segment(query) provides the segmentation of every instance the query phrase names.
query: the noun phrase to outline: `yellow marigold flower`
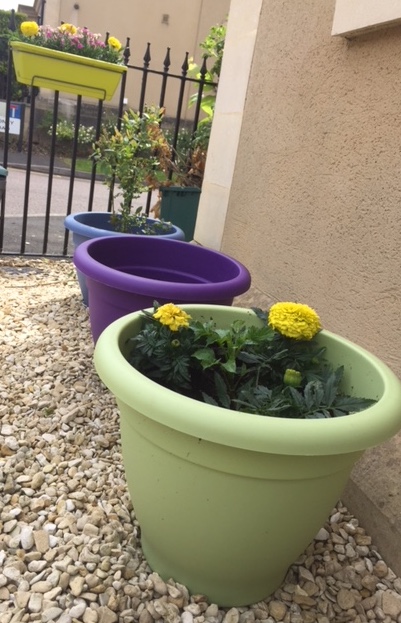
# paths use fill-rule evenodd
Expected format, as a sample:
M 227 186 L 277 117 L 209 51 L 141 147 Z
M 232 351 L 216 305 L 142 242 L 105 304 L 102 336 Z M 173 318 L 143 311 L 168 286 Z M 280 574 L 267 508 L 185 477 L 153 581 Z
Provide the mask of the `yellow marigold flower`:
M 112 36 L 111 35 L 108 39 L 108 45 L 113 49 L 117 51 L 119 51 L 120 50 L 122 46 L 120 41 L 116 38 Z
M 21 33 L 25 36 L 29 37 L 33 37 L 37 35 L 39 31 L 39 27 L 37 23 L 33 21 L 25 21 L 21 23 L 20 27 Z
M 310 340 L 322 329 L 320 319 L 316 312 L 307 305 L 288 302 L 280 302 L 273 305 L 270 309 L 268 319 L 268 324 L 274 329 L 286 337 L 292 338 L 298 340 Z
M 177 306 L 171 303 L 168 303 L 158 308 L 156 312 L 152 316 L 162 324 L 167 326 L 172 331 L 177 331 L 183 327 L 188 327 L 191 316 Z
M 72 35 L 76 34 L 77 30 L 77 29 L 74 25 L 67 23 L 63 23 L 59 28 L 60 31 L 64 33 L 66 33 Z

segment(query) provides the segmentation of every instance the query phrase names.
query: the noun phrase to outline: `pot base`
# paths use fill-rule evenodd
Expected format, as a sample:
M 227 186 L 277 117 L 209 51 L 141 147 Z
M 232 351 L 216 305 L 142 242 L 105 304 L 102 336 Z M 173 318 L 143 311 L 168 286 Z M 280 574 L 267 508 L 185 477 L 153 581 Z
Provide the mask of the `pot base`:
M 185 585 L 194 594 L 205 594 L 211 602 L 227 607 L 251 605 L 268 597 L 281 585 L 288 568 L 303 552 L 323 525 L 344 489 L 352 466 L 361 453 L 333 456 L 291 457 L 250 451 L 209 442 L 203 439 L 182 433 L 145 417 L 117 399 L 121 417 L 122 452 L 128 487 L 142 532 L 142 547 L 149 566 L 165 580 L 170 578 Z M 192 415 L 189 404 L 188 419 Z

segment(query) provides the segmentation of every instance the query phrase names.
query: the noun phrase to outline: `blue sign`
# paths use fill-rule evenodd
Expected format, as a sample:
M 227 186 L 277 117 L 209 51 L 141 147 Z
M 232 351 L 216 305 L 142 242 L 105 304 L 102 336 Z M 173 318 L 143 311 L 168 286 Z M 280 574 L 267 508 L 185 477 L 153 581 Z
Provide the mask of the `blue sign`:
M 24 104 L 11 102 L 10 105 L 9 130 L 10 134 L 20 135 L 21 131 L 21 124 L 23 119 L 24 113 Z M 0 102 L 0 132 L 5 133 L 6 111 L 6 102 Z

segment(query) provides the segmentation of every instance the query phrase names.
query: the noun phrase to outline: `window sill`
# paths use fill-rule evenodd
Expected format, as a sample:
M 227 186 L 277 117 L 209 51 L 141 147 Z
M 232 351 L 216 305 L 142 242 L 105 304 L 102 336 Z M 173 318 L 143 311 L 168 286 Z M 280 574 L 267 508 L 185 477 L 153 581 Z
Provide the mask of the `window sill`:
M 401 23 L 401 1 L 399 0 L 366 0 L 336 0 L 335 12 L 334 16 L 332 32 L 332 36 L 354 37 L 370 31 L 397 25 Z

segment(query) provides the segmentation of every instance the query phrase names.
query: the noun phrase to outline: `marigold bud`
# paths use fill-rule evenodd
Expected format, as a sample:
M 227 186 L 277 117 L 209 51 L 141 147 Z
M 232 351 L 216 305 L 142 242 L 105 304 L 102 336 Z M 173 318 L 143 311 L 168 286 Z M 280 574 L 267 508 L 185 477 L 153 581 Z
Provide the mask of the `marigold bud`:
M 284 374 L 284 384 L 295 388 L 299 387 L 301 384 L 302 375 L 299 371 L 292 369 L 286 369 L 285 373 Z

